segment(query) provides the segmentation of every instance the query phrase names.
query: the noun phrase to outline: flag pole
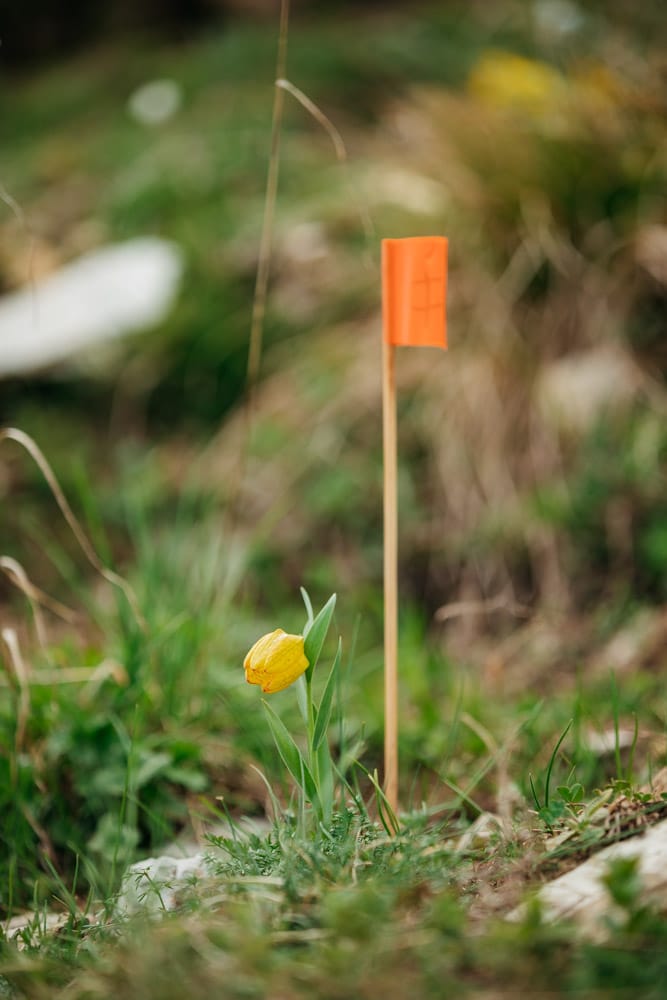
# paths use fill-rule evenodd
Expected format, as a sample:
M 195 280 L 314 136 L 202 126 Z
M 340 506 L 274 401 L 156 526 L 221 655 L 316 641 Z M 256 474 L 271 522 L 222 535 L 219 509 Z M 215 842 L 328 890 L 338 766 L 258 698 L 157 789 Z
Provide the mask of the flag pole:
M 396 348 L 383 337 L 382 356 L 383 426 L 384 596 L 384 658 L 385 698 L 384 771 L 384 790 L 390 808 L 396 813 L 398 806 L 398 626 L 398 527 L 397 504 L 397 437 L 395 359 Z
M 395 367 L 396 345 L 447 348 L 446 304 L 448 240 L 437 236 L 382 240 L 382 296 L 383 330 L 382 368 L 383 418 L 384 604 L 384 668 L 385 686 L 384 791 L 389 806 L 395 814 L 398 809 L 398 563 L 397 430 Z

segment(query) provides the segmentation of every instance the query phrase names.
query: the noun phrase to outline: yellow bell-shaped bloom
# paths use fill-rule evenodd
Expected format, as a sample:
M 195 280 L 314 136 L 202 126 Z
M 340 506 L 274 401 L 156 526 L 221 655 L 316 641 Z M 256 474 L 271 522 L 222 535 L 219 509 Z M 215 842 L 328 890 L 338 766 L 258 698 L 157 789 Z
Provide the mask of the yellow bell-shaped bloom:
M 252 647 L 244 659 L 245 678 L 248 683 L 260 685 L 263 693 L 274 693 L 285 689 L 300 677 L 310 665 L 304 653 L 304 636 L 287 634 L 282 628 L 276 630 L 260 638 Z

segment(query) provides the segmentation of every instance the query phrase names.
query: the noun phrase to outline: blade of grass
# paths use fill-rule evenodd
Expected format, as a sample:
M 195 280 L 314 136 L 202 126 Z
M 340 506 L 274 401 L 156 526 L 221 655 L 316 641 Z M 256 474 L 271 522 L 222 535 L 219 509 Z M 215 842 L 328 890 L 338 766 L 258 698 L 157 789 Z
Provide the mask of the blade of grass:
M 567 725 L 563 731 L 556 744 L 550 758 L 546 773 L 545 784 L 545 799 L 544 806 L 546 810 L 549 805 L 551 775 L 558 751 L 572 725 L 573 721 L 571 718 Z
M 296 782 L 302 789 L 311 802 L 317 801 L 317 788 L 311 772 L 306 764 L 302 754 L 284 724 L 275 711 L 267 702 L 262 701 L 269 725 L 281 759 Z
M 331 716 L 336 679 L 341 658 L 342 650 L 342 642 L 340 638 L 337 651 L 317 712 L 313 740 L 313 750 L 317 751 L 325 738 L 328 730 Z

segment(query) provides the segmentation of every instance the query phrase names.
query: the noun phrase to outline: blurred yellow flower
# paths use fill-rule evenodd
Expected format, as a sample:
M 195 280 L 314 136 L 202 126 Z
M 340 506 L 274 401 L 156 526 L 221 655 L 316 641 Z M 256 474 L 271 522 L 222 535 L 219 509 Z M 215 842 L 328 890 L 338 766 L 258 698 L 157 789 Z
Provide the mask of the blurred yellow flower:
M 618 76 L 614 74 L 610 68 L 599 62 L 589 61 L 575 69 L 572 75 L 573 85 L 575 89 L 575 94 L 579 99 L 584 100 L 593 108 L 597 107 L 601 110 L 626 103 L 630 96 L 628 89 Z
M 477 99 L 492 106 L 512 108 L 538 116 L 552 109 L 561 99 L 566 88 L 564 79 L 558 72 L 544 63 L 507 52 L 499 51 L 489 51 L 484 53 L 473 69 L 468 81 L 468 90 Z
M 244 659 L 245 678 L 248 683 L 260 685 L 263 693 L 274 693 L 285 689 L 300 677 L 310 665 L 304 653 L 304 636 L 287 634 L 282 628 L 276 630 L 260 638 L 252 647 Z

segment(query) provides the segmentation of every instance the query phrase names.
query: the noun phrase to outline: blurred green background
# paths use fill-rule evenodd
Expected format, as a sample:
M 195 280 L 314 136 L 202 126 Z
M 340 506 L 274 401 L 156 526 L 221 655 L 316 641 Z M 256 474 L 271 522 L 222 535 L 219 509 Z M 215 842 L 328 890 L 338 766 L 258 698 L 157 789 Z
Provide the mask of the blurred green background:
M 369 764 L 380 760 L 382 605 L 379 239 L 439 232 L 450 237 L 449 353 L 410 351 L 399 357 L 401 665 L 405 699 L 402 732 L 404 779 L 415 801 L 429 798 L 443 773 L 457 780 L 484 749 L 477 735 L 454 725 L 461 705 L 496 732 L 529 717 L 517 756 L 529 761 L 576 709 L 578 765 L 595 781 L 602 766 L 587 750 L 584 723 L 605 727 L 595 708 L 611 668 L 621 679 L 618 712 L 660 730 L 665 699 L 651 700 L 667 647 L 666 349 L 667 259 L 667 59 L 663 5 L 532 0 L 468 3 L 299 3 L 291 14 L 287 77 L 331 119 L 345 140 L 348 161 L 338 164 L 330 137 L 296 100 L 286 95 L 264 349 L 251 426 L 244 409 L 249 332 L 269 155 L 278 12 L 276 3 L 162 2 L 69 5 L 67 19 L 51 3 L 1 4 L 0 177 L 7 198 L 0 214 L 0 290 L 33 289 L 84 253 L 137 236 L 163 236 L 181 248 L 185 270 L 173 308 L 159 326 L 0 383 L 0 423 L 20 427 L 38 441 L 102 557 L 130 578 L 150 627 L 145 635 L 85 563 L 38 472 L 16 446 L 5 442 L 0 457 L 0 552 L 20 561 L 33 582 L 79 613 L 75 626 L 49 616 L 47 649 L 36 642 L 30 610 L 8 580 L 0 582 L 0 611 L 35 672 L 115 662 L 123 669 L 95 686 L 35 685 L 22 752 L 15 758 L 17 709 L 10 678 L 1 694 L 0 802 L 14 871 L 28 883 L 35 844 L 63 871 L 80 849 L 102 867 L 118 857 L 118 808 L 124 801 L 123 851 L 144 850 L 186 824 L 219 794 L 237 811 L 261 810 L 264 793 L 246 763 L 275 767 L 269 739 L 239 666 L 245 651 L 263 630 L 301 628 L 300 584 L 319 606 L 335 590 L 348 661 L 346 743 L 363 742 Z M 168 80 L 178 100 L 165 119 L 152 125 L 132 112 L 132 94 L 154 80 Z M 26 808 L 15 807 L 18 781 Z M 128 800 L 128 760 L 135 776 Z

